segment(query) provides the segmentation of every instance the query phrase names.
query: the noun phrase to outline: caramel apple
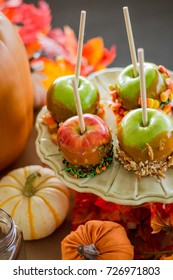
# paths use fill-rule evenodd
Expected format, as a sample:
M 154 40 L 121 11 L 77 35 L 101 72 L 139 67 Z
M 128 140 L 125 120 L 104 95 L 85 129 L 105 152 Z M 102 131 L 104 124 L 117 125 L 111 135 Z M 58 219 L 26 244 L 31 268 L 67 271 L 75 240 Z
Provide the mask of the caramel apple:
M 159 175 L 163 174 L 166 169 L 172 165 L 173 141 L 173 121 L 168 115 L 161 111 L 154 109 L 147 109 L 148 119 L 148 125 L 143 127 L 142 120 L 142 108 L 130 111 L 121 121 L 118 126 L 118 136 L 117 136 L 119 145 L 117 149 L 117 157 L 123 164 L 127 169 L 131 170 L 141 171 L 140 175 L 150 175 Z
M 58 142 L 64 161 L 63 161 L 66 166 L 66 170 L 73 176 L 77 178 L 82 178 L 95 175 L 100 173 L 104 171 L 109 167 L 112 162 L 113 156 L 113 151 L 112 136 L 110 130 L 105 122 L 99 117 L 95 115 L 91 114 L 83 114 L 85 125 L 85 133 L 81 134 L 79 126 L 79 120 L 78 116 L 72 117 L 65 121 L 60 127 L 57 133 Z
M 72 79 L 74 78 L 74 75 L 68 75 L 66 76 L 58 77 L 50 87 L 47 93 L 47 107 L 51 114 L 58 123 L 60 123 L 73 116 L 77 115 L 76 106 L 74 98 L 74 91 L 72 83 Z M 80 97 L 83 113 L 89 113 L 96 114 L 99 108 L 99 104 L 100 98 L 98 90 L 94 84 L 86 78 L 80 76 L 79 81 L 78 90 Z
M 118 95 L 125 109 L 132 109 L 137 108 L 139 104 L 140 90 L 140 82 L 139 75 L 136 77 L 134 77 L 133 70 L 133 65 L 129 65 L 121 72 L 117 80 L 116 86 Z M 163 76 L 159 71 L 156 65 L 155 65 L 151 63 L 145 63 L 144 66 L 144 70 L 146 81 L 147 98 L 148 97 L 154 99 L 160 100 L 160 93 L 167 89 L 166 88 L 165 80 Z
M 162 66 L 158 66 L 152 63 L 147 63 L 147 61 L 144 65 L 144 71 L 146 83 L 147 107 L 149 108 L 160 109 L 164 111 L 168 114 L 172 112 L 173 82 L 170 78 L 170 75 L 166 69 Z M 134 66 L 131 64 L 123 69 L 119 75 L 114 85 L 110 86 L 111 91 L 115 93 L 115 97 L 113 100 L 118 107 L 115 112 L 116 114 L 120 113 L 124 117 L 124 112 L 141 107 L 140 88 L 140 80 L 139 75 L 134 76 Z

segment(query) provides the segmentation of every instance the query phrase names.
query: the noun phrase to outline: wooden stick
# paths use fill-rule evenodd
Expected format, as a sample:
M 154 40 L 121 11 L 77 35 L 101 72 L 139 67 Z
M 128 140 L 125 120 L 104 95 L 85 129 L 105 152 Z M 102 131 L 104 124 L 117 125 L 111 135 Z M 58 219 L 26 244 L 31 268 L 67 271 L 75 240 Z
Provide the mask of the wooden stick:
M 78 41 L 77 58 L 75 70 L 75 76 L 77 84 L 78 87 L 79 81 L 80 71 L 81 65 L 82 53 L 83 45 L 84 31 L 85 27 L 86 11 L 81 11 L 80 22 L 79 32 Z
M 131 57 L 132 62 L 134 69 L 134 76 L 137 77 L 138 75 L 138 69 L 137 64 L 136 51 L 134 41 L 131 25 L 130 17 L 129 14 L 128 7 L 123 7 L 125 21 L 127 34 L 128 38 L 129 45 Z
M 147 108 L 146 91 L 146 85 L 144 69 L 144 50 L 141 48 L 139 48 L 138 51 L 139 70 L 140 80 L 140 90 L 141 96 L 142 112 L 142 116 L 143 126 L 147 126 L 148 124 L 148 119 Z
M 82 107 L 80 97 L 78 90 L 79 80 L 81 64 L 82 54 L 83 45 L 84 31 L 85 25 L 86 13 L 85 11 L 81 11 L 80 21 L 79 34 L 78 39 L 77 58 L 75 70 L 75 76 L 72 80 L 73 87 L 74 91 L 74 95 L 76 108 L 79 120 L 79 124 L 81 133 L 82 135 L 85 131 L 86 130 L 84 121 Z
M 79 120 L 79 124 L 81 133 L 82 135 L 85 131 L 86 130 L 84 121 L 82 109 L 81 102 L 79 94 L 78 89 L 76 78 L 73 78 L 72 80 L 74 91 L 74 93 L 76 108 Z

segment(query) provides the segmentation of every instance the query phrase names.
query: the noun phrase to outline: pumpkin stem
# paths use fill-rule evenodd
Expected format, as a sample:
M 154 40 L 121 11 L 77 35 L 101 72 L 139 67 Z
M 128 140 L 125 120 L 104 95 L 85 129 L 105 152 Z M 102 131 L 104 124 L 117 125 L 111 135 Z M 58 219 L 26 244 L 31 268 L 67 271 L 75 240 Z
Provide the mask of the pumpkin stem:
M 91 245 L 81 245 L 77 247 L 77 250 L 80 255 L 84 256 L 86 260 L 95 260 L 98 255 L 99 255 L 99 251 L 96 249 L 94 244 L 89 244 Z
M 30 174 L 26 179 L 25 186 L 24 184 L 23 194 L 28 197 L 32 196 L 35 192 L 34 188 L 32 184 L 33 182 L 36 178 L 41 176 L 42 175 L 38 172 L 34 172 Z

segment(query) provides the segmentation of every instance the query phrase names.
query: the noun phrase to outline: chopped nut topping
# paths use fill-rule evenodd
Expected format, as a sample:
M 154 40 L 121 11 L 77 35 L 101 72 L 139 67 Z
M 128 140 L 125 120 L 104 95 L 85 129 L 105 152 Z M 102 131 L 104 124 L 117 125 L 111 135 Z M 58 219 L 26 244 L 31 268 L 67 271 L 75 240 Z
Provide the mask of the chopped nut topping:
M 169 167 L 173 166 L 173 157 L 168 158 L 169 160 L 168 161 L 168 165 L 167 163 L 168 167 Z
M 141 179 L 141 177 L 146 176 L 156 176 L 160 177 L 165 178 L 165 174 L 164 174 L 168 168 L 173 166 L 173 153 L 163 162 L 154 161 L 150 161 L 146 160 L 147 161 L 143 162 L 142 161 L 138 163 L 134 162 L 132 158 L 130 158 L 119 146 L 115 148 L 117 153 L 116 153 L 115 157 L 119 160 L 126 170 L 130 171 L 130 170 L 134 171 L 134 172 L 138 179 Z M 149 150 L 150 153 L 151 151 L 151 155 L 150 158 L 152 158 L 153 154 L 152 156 L 153 151 Z M 148 148 L 150 149 L 150 144 Z
M 154 159 L 154 155 L 152 147 L 148 144 L 150 143 L 146 143 L 146 149 L 149 157 L 152 162 Z

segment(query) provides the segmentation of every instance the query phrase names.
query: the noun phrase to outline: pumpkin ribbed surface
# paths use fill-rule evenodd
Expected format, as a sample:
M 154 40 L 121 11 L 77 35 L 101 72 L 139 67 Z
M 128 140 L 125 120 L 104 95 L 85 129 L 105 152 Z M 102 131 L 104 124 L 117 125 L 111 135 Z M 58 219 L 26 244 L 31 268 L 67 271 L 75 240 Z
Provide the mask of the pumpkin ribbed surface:
M 62 259 L 65 260 L 82 260 L 86 259 L 107 260 L 132 260 L 134 256 L 134 248 L 131 244 L 128 238 L 125 230 L 120 224 L 108 221 L 91 220 L 82 225 L 78 226 L 77 230 L 72 232 L 63 239 L 61 243 Z
M 12 163 L 22 152 L 25 146 L 33 124 L 33 101 L 32 82 L 30 73 L 29 64 L 25 48 L 15 28 L 9 20 L 0 12 L 0 128 L 1 132 L 0 143 L 0 170 L 4 169 Z
M 67 187 L 57 179 L 54 172 L 50 169 L 35 165 L 36 166 L 28 166 L 14 170 L 2 178 L 0 182 L 0 208 L 2 208 L 12 216 L 18 226 L 22 229 L 25 240 L 31 240 L 45 237 L 51 234 L 63 221 L 68 213 L 69 205 L 69 192 Z M 26 188 L 26 181 L 29 176 L 35 172 L 39 174 L 32 182 L 30 192 Z

